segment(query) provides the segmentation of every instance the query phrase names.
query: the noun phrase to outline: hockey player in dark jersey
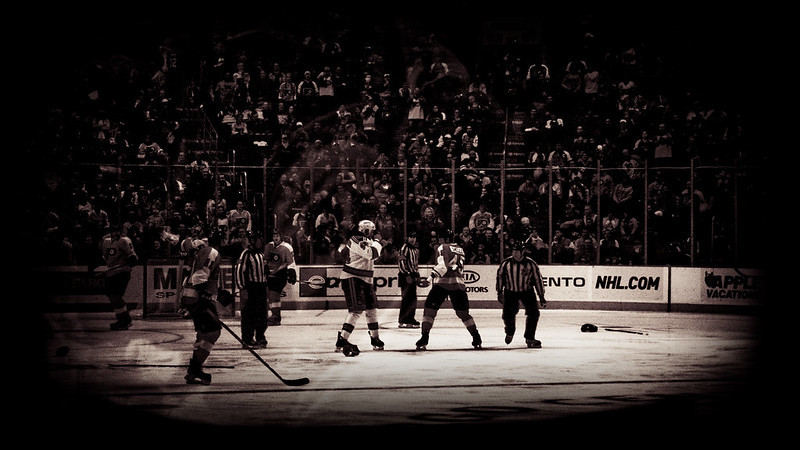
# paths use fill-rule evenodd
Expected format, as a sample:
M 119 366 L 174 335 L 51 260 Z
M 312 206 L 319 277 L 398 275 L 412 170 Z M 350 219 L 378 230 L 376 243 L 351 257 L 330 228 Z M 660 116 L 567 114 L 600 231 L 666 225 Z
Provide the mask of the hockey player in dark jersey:
M 111 303 L 117 320 L 110 325 L 111 330 L 127 330 L 133 323 L 124 297 L 131 278 L 131 267 L 138 263 L 138 257 L 133 246 L 131 239 L 122 234 L 122 226 L 109 227 L 109 232 L 103 238 L 101 245 L 102 255 L 107 267 L 106 271 L 101 274 L 105 279 L 105 293 Z
M 217 294 L 221 257 L 218 249 L 220 242 L 218 235 L 214 234 L 207 240 L 198 235 L 186 249 L 192 262 L 189 275 L 184 284 L 181 300 L 181 306 L 187 310 L 193 321 L 196 334 L 189 366 L 185 377 L 187 384 L 202 384 L 207 385 L 211 383 L 211 375 L 202 370 L 203 365 L 221 334 L 221 327 L 213 297 Z
M 469 314 L 469 300 L 463 275 L 465 256 L 464 250 L 452 241 L 452 231 L 446 230 L 443 234 L 444 242 L 435 249 L 436 264 L 431 271 L 432 285 L 425 302 L 421 330 L 422 337 L 416 342 L 416 350 L 426 350 L 430 332 L 433 326 L 434 320 L 444 300 L 449 298 L 456 314 L 473 337 L 472 344 L 476 349 L 481 349 L 482 341 L 473 317 Z
M 274 230 L 272 234 L 272 241 L 266 244 L 264 252 L 266 259 L 267 275 L 268 315 L 268 326 L 277 326 L 281 324 L 281 298 L 282 292 L 287 283 L 292 284 L 296 283 L 297 277 L 296 267 L 293 250 L 290 243 L 281 234 L 278 230 Z
M 372 347 L 376 350 L 383 350 L 384 344 L 379 337 L 379 327 L 377 315 L 377 296 L 373 282 L 374 272 L 374 261 L 379 257 L 382 247 L 380 243 L 372 239 L 376 228 L 374 222 L 367 220 L 362 220 L 358 224 L 353 236 L 339 246 L 338 255 L 344 263 L 340 278 L 348 310 L 348 315 L 337 338 L 336 349 L 347 356 L 355 356 L 360 353 L 359 348 L 348 340 L 361 314 L 365 314 Z
M 511 256 L 502 261 L 497 271 L 496 286 L 498 300 L 503 306 L 502 319 L 505 326 L 505 344 L 511 344 L 516 328 L 516 317 L 521 302 L 525 308 L 526 319 L 524 335 L 526 343 L 529 348 L 541 348 L 541 342 L 535 338 L 540 312 L 536 300 L 537 293 L 542 308 L 546 308 L 547 303 L 544 294 L 544 288 L 542 276 L 539 267 L 532 258 L 524 255 L 525 246 L 524 242 L 517 242 L 513 245 Z

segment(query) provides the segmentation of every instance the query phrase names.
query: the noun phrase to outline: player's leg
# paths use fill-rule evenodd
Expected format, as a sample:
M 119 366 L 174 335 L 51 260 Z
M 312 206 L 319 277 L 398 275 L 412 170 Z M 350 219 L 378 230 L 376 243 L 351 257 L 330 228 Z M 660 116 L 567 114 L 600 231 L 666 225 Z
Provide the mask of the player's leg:
M 374 284 L 365 283 L 361 283 L 361 292 L 365 299 L 365 313 L 371 344 L 374 350 L 384 350 L 384 344 L 379 335 L 379 331 L 377 299 L 377 295 Z
M 529 348 L 541 348 L 541 342 L 535 338 L 540 316 L 540 312 L 535 294 L 531 292 L 523 298 L 523 303 L 525 307 L 526 320 L 524 336 L 526 340 L 526 343 Z
M 106 294 L 113 309 L 116 319 L 116 321 L 110 325 L 110 330 L 127 330 L 132 324 L 132 320 L 124 298 L 127 287 L 131 277 L 130 272 L 121 272 L 106 278 Z
M 455 312 L 473 338 L 472 343 L 473 347 L 477 348 L 481 348 L 482 344 L 482 340 L 475 323 L 474 319 L 469 312 L 469 303 L 466 291 L 458 290 L 450 291 L 450 297 L 453 308 Z
M 505 343 L 510 345 L 516 330 L 516 317 L 519 311 L 520 296 L 516 292 L 506 291 L 502 311 L 502 320 L 504 324 L 505 338 Z

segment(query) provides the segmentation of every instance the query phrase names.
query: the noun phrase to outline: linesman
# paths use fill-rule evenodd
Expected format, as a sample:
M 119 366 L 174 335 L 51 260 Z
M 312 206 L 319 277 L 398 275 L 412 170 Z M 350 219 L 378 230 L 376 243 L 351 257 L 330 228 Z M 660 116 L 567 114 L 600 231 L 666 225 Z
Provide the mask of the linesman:
M 406 242 L 400 249 L 398 263 L 398 283 L 401 290 L 401 301 L 399 311 L 399 328 L 419 328 L 420 324 L 415 318 L 418 300 L 417 291 L 417 284 L 420 277 L 419 268 L 419 249 L 417 245 L 417 236 L 416 231 L 409 231 Z
M 546 308 L 547 303 L 545 298 L 543 280 L 540 269 L 533 259 L 524 255 L 524 242 L 516 242 L 513 247 L 511 256 L 502 261 L 498 269 L 496 280 L 497 299 L 503 305 L 502 314 L 505 330 L 505 343 L 510 345 L 516 330 L 516 317 L 519 311 L 521 302 L 525 308 L 526 318 L 524 336 L 528 348 L 541 348 L 541 342 L 535 338 L 540 312 L 536 299 L 537 294 L 542 308 Z
M 234 279 L 240 292 L 241 306 L 241 331 L 244 348 L 264 348 L 268 345 L 265 334 L 268 326 L 267 317 L 268 312 L 266 264 L 264 250 L 264 236 L 259 232 L 254 232 L 249 245 L 239 256 L 234 273 Z

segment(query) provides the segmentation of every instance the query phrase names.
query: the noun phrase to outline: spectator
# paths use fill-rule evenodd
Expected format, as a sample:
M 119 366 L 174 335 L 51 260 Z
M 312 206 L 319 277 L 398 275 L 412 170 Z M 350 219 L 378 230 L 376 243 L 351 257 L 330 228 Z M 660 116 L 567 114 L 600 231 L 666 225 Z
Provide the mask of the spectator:
M 592 228 L 588 227 L 583 227 L 577 239 L 574 239 L 571 244 L 574 249 L 575 258 L 574 263 L 578 264 L 589 265 L 595 264 L 597 260 L 598 243 L 596 239 L 592 234 Z
M 228 223 L 232 234 L 239 234 L 237 230 L 239 229 L 243 229 L 247 232 L 252 231 L 252 219 L 251 214 L 245 207 L 244 200 L 238 200 L 235 209 L 230 210 L 227 215 Z
M 618 265 L 620 262 L 621 253 L 619 241 L 614 236 L 613 231 L 605 229 L 603 231 L 603 237 L 599 242 L 598 249 L 600 261 L 600 264 L 609 265 Z
M 297 84 L 293 81 L 291 72 L 284 73 L 278 88 L 278 101 L 284 104 L 287 109 L 291 106 L 294 107 L 297 101 L 298 89 Z
M 572 242 L 570 238 L 564 235 L 564 232 L 560 229 L 556 229 L 554 232 L 554 236 L 551 243 L 552 255 L 552 263 L 559 264 L 569 265 L 573 264 L 575 257 L 575 249 L 572 245 Z
M 487 210 L 487 203 L 480 203 L 477 210 L 469 217 L 469 226 L 470 230 L 475 232 L 480 233 L 487 229 L 493 230 L 495 228 L 495 224 L 493 214 Z
M 305 121 L 310 120 L 318 115 L 320 110 L 319 105 L 320 89 L 318 84 L 312 77 L 311 71 L 307 70 L 303 73 L 303 79 L 297 85 L 297 91 L 296 102 L 299 116 Z

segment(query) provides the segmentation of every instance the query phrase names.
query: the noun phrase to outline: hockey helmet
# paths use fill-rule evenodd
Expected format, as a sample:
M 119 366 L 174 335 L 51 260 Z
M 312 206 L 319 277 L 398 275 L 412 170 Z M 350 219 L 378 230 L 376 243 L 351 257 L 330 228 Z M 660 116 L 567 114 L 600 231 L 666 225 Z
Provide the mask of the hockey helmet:
M 365 235 L 369 235 L 373 233 L 375 231 L 376 227 L 374 223 L 372 221 L 368 220 L 361 220 L 358 224 L 358 231 L 359 233 L 363 233 Z

